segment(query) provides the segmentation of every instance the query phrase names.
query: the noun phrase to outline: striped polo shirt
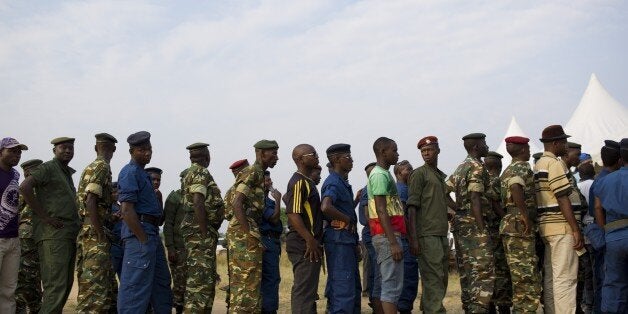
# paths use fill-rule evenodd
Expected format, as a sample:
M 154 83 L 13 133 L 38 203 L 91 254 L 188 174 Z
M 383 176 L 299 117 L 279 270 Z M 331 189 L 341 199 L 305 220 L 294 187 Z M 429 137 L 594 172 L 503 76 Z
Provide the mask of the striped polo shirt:
M 537 203 L 540 236 L 546 236 L 568 234 L 572 233 L 571 228 L 559 208 L 557 198 L 563 196 L 568 196 L 572 202 L 576 199 L 569 196 L 573 193 L 573 188 L 568 178 L 569 171 L 564 162 L 555 156 L 553 153 L 546 151 L 534 166 L 534 173 L 535 191 Z M 580 217 L 579 211 L 574 211 L 575 218 L 579 221 Z

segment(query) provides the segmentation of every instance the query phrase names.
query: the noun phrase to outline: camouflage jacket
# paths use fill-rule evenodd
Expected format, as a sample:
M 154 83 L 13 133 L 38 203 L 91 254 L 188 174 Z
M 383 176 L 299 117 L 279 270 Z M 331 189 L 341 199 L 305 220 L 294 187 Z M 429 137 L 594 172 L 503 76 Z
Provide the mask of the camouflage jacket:
M 164 207 L 164 224 L 163 231 L 165 246 L 168 248 L 184 248 L 184 242 L 180 228 L 181 222 L 185 213 L 185 209 L 183 207 L 181 189 L 171 191 L 166 199 Z
M 264 172 L 259 162 L 255 163 L 247 167 L 238 174 L 234 185 L 230 188 L 225 197 L 226 204 L 225 216 L 230 220 L 230 226 L 236 226 L 239 224 L 233 213 L 233 202 L 237 192 L 244 194 L 243 208 L 249 221 L 254 223 L 257 227 L 261 222 L 262 216 L 265 206 L 264 179 Z
M 111 206 L 113 202 L 112 193 L 112 176 L 109 164 L 103 158 L 98 158 L 87 166 L 81 175 L 77 192 L 77 205 L 81 221 L 89 224 L 89 213 L 86 204 L 87 194 L 91 193 L 98 196 L 97 206 L 99 219 L 104 224 L 111 220 Z
M 26 203 L 21 194 L 19 196 L 19 239 L 33 238 L 33 229 L 32 225 L 33 211 Z
M 456 203 L 460 210 L 470 214 L 471 212 L 471 192 L 477 192 L 481 193 L 481 197 L 482 213 L 486 214 L 489 210 L 492 211 L 491 206 L 487 197 L 487 192 L 489 189 L 489 179 L 488 174 L 480 160 L 467 156 L 463 163 L 459 165 L 452 175 L 448 179 L 446 182 L 449 192 L 455 192 Z
M 221 193 L 216 183 L 207 168 L 201 166 L 197 164 L 193 163 L 185 176 L 182 180 L 182 187 L 183 207 L 186 212 L 194 212 L 193 200 L 193 196 L 196 192 L 202 194 L 205 198 L 204 203 L 208 219 L 208 223 L 215 227 L 220 225 L 224 218 L 218 214 L 220 210 L 224 208 L 224 202 L 222 198 Z
M 518 184 L 522 186 L 524 194 L 525 204 L 528 220 L 532 225 L 530 234 L 533 234 L 536 229 L 536 216 L 537 210 L 535 188 L 534 179 L 534 175 L 528 162 L 524 161 L 513 161 L 504 171 L 500 178 L 501 184 L 501 200 L 503 205 L 506 210 L 506 215 L 502 220 L 500 227 L 500 233 L 514 236 L 522 234 L 523 226 L 519 218 L 517 217 L 520 213 L 519 209 L 515 205 L 510 187 L 514 184 Z

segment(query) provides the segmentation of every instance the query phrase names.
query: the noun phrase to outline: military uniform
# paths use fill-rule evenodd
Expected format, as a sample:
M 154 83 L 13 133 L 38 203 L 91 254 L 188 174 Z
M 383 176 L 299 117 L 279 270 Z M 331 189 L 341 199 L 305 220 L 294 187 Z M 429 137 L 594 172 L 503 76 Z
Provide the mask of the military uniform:
M 184 308 L 186 312 L 195 313 L 202 313 L 211 312 L 215 294 L 216 266 L 216 250 L 218 235 L 217 230 L 224 217 L 218 217 L 217 212 L 224 207 L 220 191 L 208 169 L 197 164 L 192 164 L 182 181 L 182 193 L 185 213 L 180 227 L 182 236 L 184 240 L 187 256 L 187 274 L 185 294 L 184 298 L 185 302 Z M 207 234 L 203 237 L 195 216 L 193 197 L 194 193 L 199 193 L 205 198 L 204 205 L 207 217 Z
M 83 223 L 77 239 L 77 276 L 79 288 L 77 299 L 77 312 L 115 312 L 116 307 L 115 282 L 115 273 L 111 262 L 110 251 L 110 241 L 106 239 L 102 242 L 98 240 L 95 228 L 91 223 L 90 213 L 86 203 L 89 192 L 97 197 L 98 219 L 104 226 L 106 221 L 110 221 L 112 198 L 112 180 L 110 166 L 107 161 L 100 157 L 85 168 L 81 176 L 77 194 L 77 201 L 79 208 L 79 214 Z
M 21 250 L 19 274 L 18 275 L 18 284 L 15 292 L 16 304 L 16 313 L 26 313 L 28 308 L 29 313 L 36 313 L 40 310 L 42 298 L 41 280 L 40 271 L 39 259 L 36 242 L 33 238 L 32 225 L 33 211 L 23 200 L 20 194 L 20 215 L 19 234 Z
M 490 206 L 485 194 L 489 188 L 488 175 L 480 160 L 468 155 L 463 162 L 448 179 L 446 183 L 450 191 L 455 192 L 458 209 L 455 215 L 452 227 L 456 245 L 456 250 L 461 286 L 461 297 L 464 310 L 473 313 L 487 312 L 492 297 L 495 278 L 492 245 L 487 225 L 484 230 L 478 230 L 477 224 L 472 213 L 471 192 L 481 193 L 481 200 L 482 212 L 485 213 Z
M 536 218 L 536 204 L 534 180 L 534 175 L 528 162 L 522 161 L 513 161 L 505 170 L 501 177 L 501 198 L 507 214 L 502 218 L 500 225 L 500 232 L 512 282 L 512 302 L 513 306 L 512 313 L 536 313 L 540 300 L 541 287 L 540 276 L 536 266 L 538 262 L 535 250 Z M 520 217 L 521 213 L 514 202 L 510 187 L 515 184 L 519 185 L 523 188 L 527 217 L 530 225 L 527 233 L 523 233 L 524 227 Z
M 184 298 L 187 276 L 187 254 L 185 248 L 183 236 L 181 234 L 180 226 L 184 216 L 185 212 L 182 201 L 182 192 L 180 188 L 171 192 L 166 199 L 164 209 L 164 223 L 163 232 L 165 245 L 169 253 L 173 251 L 176 255 L 176 260 L 169 260 L 169 264 L 172 277 L 173 301 L 175 308 L 179 309 L 183 309 L 184 303 Z
M 258 227 L 261 219 L 265 204 L 264 181 L 264 172 L 260 163 L 256 161 L 238 174 L 232 189 L 225 195 L 226 205 L 225 215 L 230 218 L 226 236 L 228 241 L 229 257 L 230 290 L 229 309 L 231 313 L 257 313 L 261 311 L 261 303 L 260 286 L 262 271 L 263 248 Z M 237 192 L 244 195 L 242 208 L 245 210 L 250 230 L 248 234 L 243 233 L 239 222 L 233 212 L 233 203 Z

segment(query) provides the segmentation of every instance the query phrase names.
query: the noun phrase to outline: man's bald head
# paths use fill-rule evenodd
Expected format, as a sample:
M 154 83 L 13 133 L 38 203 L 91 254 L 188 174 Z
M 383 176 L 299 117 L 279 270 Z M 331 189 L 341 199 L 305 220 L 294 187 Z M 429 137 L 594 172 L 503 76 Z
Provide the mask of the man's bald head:
M 292 159 L 296 162 L 304 155 L 313 153 L 315 151 L 314 147 L 308 144 L 298 144 L 293 150 L 292 155 Z

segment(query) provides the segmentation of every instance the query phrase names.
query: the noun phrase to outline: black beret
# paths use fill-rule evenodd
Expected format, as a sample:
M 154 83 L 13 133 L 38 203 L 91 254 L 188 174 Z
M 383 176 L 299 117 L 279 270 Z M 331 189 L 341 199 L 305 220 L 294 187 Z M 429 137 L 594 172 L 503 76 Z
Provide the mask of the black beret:
M 500 159 L 504 158 L 502 157 L 504 156 L 494 151 L 490 151 L 487 153 L 487 157 L 491 157 Z
M 605 140 L 604 143 L 605 143 L 605 147 L 617 150 L 621 149 L 620 148 L 620 143 L 617 142 L 612 140 Z
M 365 171 L 369 168 L 375 166 L 376 166 L 377 163 L 376 162 L 372 162 L 368 164 L 367 164 L 364 169 Z
M 209 144 L 200 142 L 196 142 L 198 143 L 194 143 L 187 146 L 186 149 L 191 150 L 193 150 L 205 148 L 209 146 Z
M 118 142 L 116 138 L 111 135 L 107 133 L 99 133 L 95 135 L 96 141 L 97 143 L 101 142 L 105 142 L 116 143 Z
M 532 155 L 532 157 L 536 160 L 540 159 L 543 154 L 542 152 L 538 152 Z
M 162 169 L 155 167 L 148 167 L 150 168 L 145 168 L 145 171 L 149 173 L 156 173 L 160 175 L 163 173 Z
M 334 144 L 329 147 L 326 151 L 326 154 L 329 156 L 337 154 L 346 153 L 350 153 L 350 147 L 352 147 L 348 144 L 344 144 L 340 143 L 338 144 Z
M 54 146 L 64 143 L 69 143 L 67 142 L 74 143 L 75 139 L 76 138 L 64 137 L 59 137 L 54 139 L 51 142 L 51 144 L 56 145 Z
M 261 140 L 254 144 L 254 148 L 259 149 L 279 149 L 278 144 L 276 141 L 272 140 Z
M 571 142 L 567 142 L 567 144 L 568 148 L 577 149 L 581 149 L 582 145 L 577 143 Z
M 23 170 L 25 170 L 38 166 L 43 163 L 43 161 L 39 159 L 32 159 L 26 161 L 19 165 Z
M 473 139 L 485 139 L 486 137 L 486 135 L 482 133 L 470 133 L 472 134 L 468 134 L 463 137 L 462 136 L 462 140 Z
M 150 138 L 151 136 L 149 132 L 145 131 L 140 131 L 130 135 L 127 139 L 127 141 L 130 145 L 131 146 L 139 146 L 150 142 Z
M 623 138 L 620 143 L 620 149 L 623 150 L 628 150 L 628 138 Z

